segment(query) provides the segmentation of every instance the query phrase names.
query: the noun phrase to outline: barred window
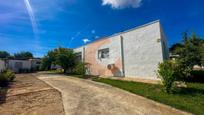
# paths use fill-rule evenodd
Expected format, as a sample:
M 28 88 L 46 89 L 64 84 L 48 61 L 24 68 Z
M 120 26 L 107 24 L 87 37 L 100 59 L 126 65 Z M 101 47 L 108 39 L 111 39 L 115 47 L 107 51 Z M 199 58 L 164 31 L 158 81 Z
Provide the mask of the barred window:
M 109 58 L 109 48 L 104 48 L 106 49 L 102 49 L 98 50 L 98 59 L 102 59 Z

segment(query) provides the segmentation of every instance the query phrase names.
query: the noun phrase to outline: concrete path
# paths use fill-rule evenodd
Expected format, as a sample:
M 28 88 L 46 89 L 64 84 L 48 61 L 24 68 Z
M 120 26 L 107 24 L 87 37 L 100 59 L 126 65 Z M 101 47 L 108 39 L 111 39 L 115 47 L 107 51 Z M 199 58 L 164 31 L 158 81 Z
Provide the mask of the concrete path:
M 62 94 L 64 108 L 66 115 L 121 115 L 180 115 L 189 114 L 184 112 L 174 109 L 170 107 L 150 100 L 125 91 L 111 86 L 87 80 L 79 79 L 80 78 L 69 77 L 61 75 L 49 75 L 43 74 L 45 75 L 39 75 L 38 77 L 53 87 L 59 90 Z

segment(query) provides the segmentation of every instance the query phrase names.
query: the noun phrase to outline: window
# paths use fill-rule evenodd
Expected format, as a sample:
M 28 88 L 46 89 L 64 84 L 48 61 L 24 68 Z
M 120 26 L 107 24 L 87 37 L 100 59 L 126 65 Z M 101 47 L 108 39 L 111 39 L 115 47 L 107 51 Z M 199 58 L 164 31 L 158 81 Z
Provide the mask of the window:
M 79 52 L 75 54 L 76 56 L 76 60 L 78 61 L 82 61 L 82 52 Z
M 105 49 L 98 50 L 98 59 L 102 59 L 109 58 L 109 48 L 105 48 Z

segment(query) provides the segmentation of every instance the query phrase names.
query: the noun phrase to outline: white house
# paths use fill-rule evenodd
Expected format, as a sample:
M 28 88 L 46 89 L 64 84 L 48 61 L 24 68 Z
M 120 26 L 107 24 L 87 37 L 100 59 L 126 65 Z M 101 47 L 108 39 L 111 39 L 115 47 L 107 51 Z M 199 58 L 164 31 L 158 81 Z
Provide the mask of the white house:
M 149 23 L 129 30 L 115 34 L 111 36 L 103 38 L 93 42 L 75 49 L 74 50 L 78 57 L 79 55 L 78 59 L 80 59 L 86 63 L 86 73 L 91 75 L 108 76 L 112 76 L 131 77 L 135 78 L 136 77 L 148 79 L 157 79 L 156 71 L 159 63 L 169 58 L 169 53 L 167 45 L 167 40 L 164 34 L 160 21 L 155 21 L 150 23 Z
M 29 59 L 29 60 L 31 63 L 31 69 L 34 70 L 39 70 L 41 62 L 41 59 L 39 58 L 32 58 L 34 59 Z
M 27 69 L 30 70 L 31 68 L 31 61 L 29 60 L 23 60 L 17 59 L 19 60 L 15 59 L 9 59 L 7 62 L 8 66 L 8 70 L 9 69 L 15 72 L 18 72 L 23 69 Z
M 7 68 L 13 71 L 18 73 L 19 72 L 22 70 L 26 70 L 29 71 L 33 70 L 34 71 L 39 69 L 41 63 L 41 59 L 39 58 L 34 58 L 30 59 L 8 59 L 7 62 Z

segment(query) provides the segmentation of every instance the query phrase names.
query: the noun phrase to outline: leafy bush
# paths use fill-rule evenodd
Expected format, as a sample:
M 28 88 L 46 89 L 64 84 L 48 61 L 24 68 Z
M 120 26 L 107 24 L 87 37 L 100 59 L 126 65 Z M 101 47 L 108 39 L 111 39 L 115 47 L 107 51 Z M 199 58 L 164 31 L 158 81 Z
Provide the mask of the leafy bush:
M 176 64 L 170 61 L 164 61 L 164 62 L 159 64 L 159 68 L 158 73 L 159 74 L 158 77 L 160 77 L 164 86 L 166 92 L 169 93 L 172 91 L 174 82 L 175 82 L 177 73 L 176 72 Z
M 74 67 L 73 72 L 75 74 L 80 75 L 84 75 L 85 73 L 85 67 L 84 63 L 81 62 L 79 63 Z
M 203 76 L 204 78 L 204 70 L 195 70 L 191 72 L 191 75 L 194 76 Z
M 8 86 L 9 82 L 11 82 L 15 79 L 15 75 L 14 72 L 13 72 L 10 70 L 5 70 L 4 72 L 0 73 L 0 87 L 3 87 Z
M 191 76 L 192 68 L 190 66 L 186 66 L 186 65 L 182 63 L 185 63 L 181 60 L 176 60 L 175 63 L 175 70 L 177 75 L 177 79 L 180 80 L 184 80 L 189 77 Z
M 9 84 L 9 80 L 8 77 L 4 76 L 6 75 L 0 74 L 0 87 L 4 87 L 8 85 Z
M 10 82 L 14 80 L 15 78 L 15 73 L 14 72 L 10 70 L 6 70 L 4 73 L 5 76 L 9 78 L 8 79 Z
M 191 76 L 186 78 L 185 80 L 184 78 L 185 81 L 190 82 L 195 82 L 204 83 L 204 70 L 194 70 L 192 71 L 191 72 Z

